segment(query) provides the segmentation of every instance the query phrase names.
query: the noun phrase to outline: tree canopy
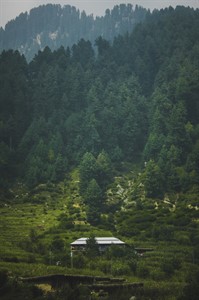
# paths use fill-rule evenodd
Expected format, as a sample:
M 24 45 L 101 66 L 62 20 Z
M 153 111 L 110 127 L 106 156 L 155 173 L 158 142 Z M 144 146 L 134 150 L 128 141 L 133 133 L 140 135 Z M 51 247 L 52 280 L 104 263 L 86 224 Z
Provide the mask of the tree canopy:
M 148 14 L 144 22 L 137 25 L 133 31 L 114 38 L 113 44 L 100 36 L 96 41 L 97 55 L 94 54 L 94 50 L 90 41 L 81 39 L 69 49 L 62 47 L 55 51 L 48 47 L 38 52 L 30 63 L 17 51 L 11 50 L 2 52 L 0 56 L 0 87 L 1 91 L 0 106 L 0 134 L 1 138 L 0 157 L 1 185 L 5 187 L 18 178 L 30 186 L 49 181 L 54 182 L 61 180 L 71 168 L 79 166 L 81 191 L 91 196 L 94 185 L 100 189 L 102 204 L 105 191 L 111 180 L 114 167 L 124 161 L 134 163 L 143 166 L 143 175 L 148 197 L 159 197 L 166 192 L 185 190 L 198 183 L 199 174 L 198 163 L 198 146 L 199 136 L 198 125 L 199 107 L 198 103 L 199 85 L 198 81 L 199 59 L 199 28 L 198 24 L 199 12 L 190 8 L 178 7 L 174 9 L 170 8 Z M 117 18 L 127 6 L 122 6 L 111 11 L 112 18 Z M 110 13 L 108 10 L 105 17 L 108 23 Z M 80 18 L 86 18 L 83 13 Z

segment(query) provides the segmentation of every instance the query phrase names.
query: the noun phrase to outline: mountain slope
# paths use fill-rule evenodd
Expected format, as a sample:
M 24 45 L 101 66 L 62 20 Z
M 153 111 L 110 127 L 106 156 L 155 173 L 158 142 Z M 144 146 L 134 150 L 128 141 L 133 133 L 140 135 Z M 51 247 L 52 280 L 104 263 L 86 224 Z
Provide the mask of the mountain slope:
M 86 274 L 91 271 L 118 276 L 129 276 L 133 280 L 144 282 L 143 294 L 138 295 L 139 299 L 152 299 L 185 300 L 198 298 L 199 226 L 198 212 L 199 172 L 199 10 L 177 7 L 154 12 L 148 15 L 145 21 L 135 27 L 132 33 L 118 36 L 111 43 L 101 37 L 96 39 L 97 56 L 90 41 L 81 40 L 70 48 L 61 47 L 53 52 L 48 46 L 37 54 L 29 64 L 23 55 L 13 50 L 3 51 L 0 57 L 0 201 L 0 244 L 1 268 L 12 270 L 14 275 L 32 276 L 52 272 L 71 272 Z M 90 254 L 75 253 L 71 262 L 70 243 L 80 237 L 90 236 L 117 236 L 131 246 L 124 250 L 112 249 L 103 255 L 91 258 Z M 46 268 L 41 262 L 49 265 L 58 263 L 65 267 Z M 131 295 L 123 294 L 121 299 L 130 299 Z M 3 270 L 0 275 L 3 280 L 7 272 Z M 64 290 L 63 295 L 60 299 L 66 297 L 68 290 Z M 55 294 L 48 296 L 57 298 Z M 6 290 L 13 291 L 6 286 Z
M 107 8 L 105 15 L 106 16 L 94 18 L 92 14 L 87 16 L 85 12 L 81 12 L 74 7 L 68 5 L 62 6 L 49 4 L 47 5 L 32 9 L 29 14 L 25 13 L 20 14 L 16 19 L 7 23 L 4 31 L 1 27 L 0 34 L 0 50 L 16 49 L 26 56 L 29 62 L 39 50 L 43 50 L 45 46 L 49 46 L 53 50 L 57 49 L 61 46 L 70 47 L 81 39 L 90 40 L 93 44 L 98 36 L 102 36 L 106 39 L 111 40 L 119 34 L 123 34 L 128 31 L 131 32 L 137 22 L 141 22 L 144 20 L 147 13 L 146 9 L 136 6 L 134 10 L 131 4 L 127 5 L 123 4 L 115 6 L 111 11 Z
M 199 37 L 198 12 L 188 8 L 179 7 L 175 10 L 170 8 L 159 12 L 154 12 L 144 23 L 137 26 L 131 35 L 120 36 L 114 40 L 112 46 L 101 37 L 97 39 L 98 57 L 96 58 L 90 41 L 81 40 L 70 49 L 61 48 L 53 52 L 48 48 L 36 55 L 33 61 L 27 64 L 23 56 L 14 51 L 3 52 L 0 57 L 1 111 L 1 165 L 2 181 L 11 182 L 15 177 L 20 177 L 30 185 L 34 185 L 40 182 L 55 181 L 62 179 L 67 170 L 79 164 L 86 152 L 90 152 L 96 159 L 100 153 L 106 152 L 113 164 L 124 161 L 142 164 L 145 160 L 144 180 L 148 197 L 162 197 L 165 192 L 176 192 L 189 190 L 198 180 L 198 117 L 199 113 L 198 100 L 198 43 Z

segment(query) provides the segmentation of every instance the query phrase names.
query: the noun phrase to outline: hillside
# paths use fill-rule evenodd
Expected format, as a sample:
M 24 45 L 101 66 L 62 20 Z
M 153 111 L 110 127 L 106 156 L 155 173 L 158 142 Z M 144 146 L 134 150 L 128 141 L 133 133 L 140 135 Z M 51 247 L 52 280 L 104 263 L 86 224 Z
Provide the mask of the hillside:
M 112 45 L 101 37 L 97 38 L 98 55 L 96 59 L 91 43 L 82 39 L 70 49 L 60 48 L 53 52 L 47 47 L 28 64 L 23 56 L 14 50 L 5 51 L 0 55 L 1 115 L 1 164 L 2 184 L 6 186 L 17 178 L 31 186 L 49 181 L 56 182 L 63 179 L 68 170 L 82 163 L 86 157 L 95 164 L 95 159 L 107 160 L 110 169 L 121 161 L 137 164 L 145 173 L 144 179 L 148 197 L 161 197 L 167 192 L 183 192 L 191 189 L 198 181 L 198 117 L 199 113 L 198 100 L 198 43 L 199 37 L 198 12 L 188 8 L 179 7 L 175 10 L 171 9 L 153 13 L 146 22 L 137 26 L 132 34 L 115 38 Z M 111 180 L 111 171 L 105 182 L 100 185 L 103 190 Z M 99 175 L 93 171 L 91 178 L 98 180 Z
M 189 299 L 190 295 L 197 295 L 198 284 L 194 285 L 198 268 L 199 255 L 198 242 L 197 211 L 192 207 L 187 207 L 186 202 L 181 199 L 179 204 L 172 204 L 173 199 L 166 199 L 162 201 L 142 201 L 142 203 L 127 205 L 128 193 L 133 190 L 124 187 L 124 178 L 117 178 L 112 187 L 112 194 L 108 196 L 111 206 L 110 211 L 114 212 L 114 206 L 118 207 L 118 200 L 127 204 L 115 214 L 104 213 L 100 225 L 93 226 L 86 222 L 86 207 L 83 203 L 79 193 L 78 172 L 73 170 L 69 179 L 57 184 L 40 185 L 30 191 L 21 185 L 12 190 L 15 195 L 15 200 L 5 204 L 1 204 L 0 211 L 0 258 L 1 287 L 3 276 L 8 273 L 12 277 L 6 284 L 6 292 L 1 289 L 0 293 L 3 300 L 14 299 L 20 299 L 25 296 L 29 295 L 29 299 L 47 299 L 61 299 L 70 299 L 72 290 L 68 287 L 51 290 L 48 285 L 36 287 L 20 283 L 20 277 L 43 276 L 53 274 L 77 274 L 95 276 L 125 277 L 130 282 L 143 282 L 145 288 L 132 293 L 140 300 L 146 300 L 150 297 L 157 299 Z M 90 251 L 83 253 L 75 252 L 71 261 L 70 243 L 81 237 L 88 237 L 93 236 L 118 236 L 130 246 L 124 250 L 113 247 L 99 256 Z M 107 297 L 106 299 L 129 299 L 133 294 L 126 289 L 123 293 Z M 182 298 L 183 293 L 191 275 L 193 279 L 192 287 L 184 292 L 187 298 Z M 80 288 L 80 294 L 75 293 L 74 299 L 79 299 L 89 291 Z M 149 249 L 153 250 L 142 254 L 136 254 L 135 249 Z
M 144 290 L 135 294 L 138 299 L 196 300 L 198 295 L 199 229 L 198 224 L 199 170 L 199 11 L 183 7 L 171 8 L 147 14 L 146 20 L 135 26 L 133 31 L 113 38 L 111 42 L 100 36 L 96 40 L 97 53 L 89 40 L 81 39 L 71 47 L 61 47 L 56 50 L 46 47 L 29 62 L 16 50 L 3 51 L 0 56 L 0 174 L 0 232 L 0 268 L 6 268 L 16 276 L 32 276 L 59 273 L 125 276 L 132 282 L 144 281 Z M 99 258 L 91 251 L 75 254 L 72 269 L 69 243 L 80 237 L 94 236 L 117 236 L 130 246 L 123 252 L 119 249 L 112 249 Z M 64 291 L 57 291 L 57 294 L 39 295 L 51 299 L 63 299 Z M 153 250 L 143 256 L 136 253 L 134 248 L 149 248 Z M 19 299 L 23 298 L 20 283 L 16 282 Z M 76 299 L 81 299 L 81 293 L 73 290 L 71 295 Z M 132 295 L 123 294 L 118 300 L 129 299 Z M 34 298 L 34 290 L 30 289 L 30 299 Z M 8 281 L 4 286 L 16 286 Z M 3 269 L 0 279 L 7 273 Z
M 73 6 L 63 5 L 65 6 L 48 4 L 32 9 L 29 14 L 25 13 L 20 14 L 16 19 L 11 21 L 6 24 L 5 29 L 0 28 L 0 51 L 12 49 L 17 50 L 22 54 L 30 61 L 39 50 L 43 50 L 47 45 L 53 50 L 57 50 L 60 46 L 69 47 L 78 42 L 82 38 L 86 40 L 90 40 L 93 45 L 98 36 L 102 36 L 107 40 L 112 41 L 114 37 L 127 32 L 131 32 L 135 25 L 136 24 L 143 21 L 147 13 L 147 10 L 136 5 L 135 8 L 130 4 L 127 5 L 123 4 L 115 6 L 112 10 L 107 9 L 104 16 L 94 18 L 93 15 L 86 15 L 85 11 L 81 12 Z

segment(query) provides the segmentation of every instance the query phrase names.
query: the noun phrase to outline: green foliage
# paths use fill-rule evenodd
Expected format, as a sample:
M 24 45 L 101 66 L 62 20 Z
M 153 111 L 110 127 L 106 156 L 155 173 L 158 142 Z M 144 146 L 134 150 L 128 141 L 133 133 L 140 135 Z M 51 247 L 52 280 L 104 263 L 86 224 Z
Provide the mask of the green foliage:
M 77 253 L 76 255 L 76 252 L 73 256 L 73 266 L 78 269 L 82 269 L 86 267 L 86 261 L 85 256 L 81 253 Z
M 192 271 L 189 275 L 187 279 L 187 283 L 184 288 L 183 291 L 183 295 L 177 299 L 181 300 L 186 300 L 191 299 L 196 300 L 198 298 L 199 286 L 198 288 L 199 272 L 197 268 L 196 270 Z
M 88 222 L 94 225 L 95 225 L 99 224 L 100 218 L 100 212 L 102 205 L 102 193 L 100 188 L 95 179 L 94 179 L 89 182 L 89 184 L 87 190 L 86 189 L 85 201 L 87 205 L 87 216 Z
M 62 238 L 58 236 L 55 236 L 50 246 L 49 247 L 52 252 L 58 252 L 60 253 L 64 251 L 65 250 L 65 246 L 64 242 Z
M 150 272 L 148 267 L 143 264 L 145 263 L 142 263 L 138 264 L 138 266 L 136 272 L 137 276 L 143 278 L 147 278 L 149 276 Z
M 172 276 L 174 273 L 175 268 L 173 264 L 173 261 L 172 261 L 167 260 L 163 262 L 161 268 L 164 273 L 165 273 L 168 278 Z
M 131 270 L 129 265 L 127 264 L 129 263 L 125 263 L 121 261 L 117 261 L 113 263 L 112 262 L 111 271 L 112 275 L 115 276 L 129 275 L 131 274 Z
M 97 207 L 98 205 L 98 203 L 100 199 L 101 195 L 101 190 L 95 179 L 92 179 L 89 183 L 86 193 L 86 202 L 91 205 L 93 204 L 91 203 L 96 204 Z
M 105 193 L 107 186 L 110 182 L 112 178 L 111 162 L 108 155 L 103 151 L 98 155 L 97 160 L 91 153 L 87 153 L 84 155 L 79 167 L 80 179 L 80 192 L 84 201 L 87 206 L 87 218 L 89 222 L 94 225 L 99 224 L 100 218 L 100 212 L 103 210 Z
M 174 227 L 170 225 L 161 225 L 163 226 L 155 227 L 154 226 L 153 233 L 152 231 L 153 237 L 157 240 L 172 240 L 173 238 L 174 231 Z
M 96 160 L 97 176 L 97 180 L 102 190 L 105 191 L 109 183 L 111 182 L 112 178 L 112 166 L 110 158 L 107 153 L 103 150 L 100 152 Z
M 41 52 L 40 50 L 29 65 L 17 51 L 3 51 L 0 58 L 1 77 L 0 82 L 2 87 L 0 132 L 2 142 L 0 148 L 0 169 L 3 176 L 2 183 L 3 187 L 16 178 L 22 178 L 30 187 L 41 183 L 62 181 L 68 170 L 80 164 L 80 192 L 83 197 L 91 180 L 95 178 L 103 193 L 112 180 L 113 168 L 112 162 L 118 164 L 120 160 L 140 163 L 144 160 L 147 164 L 143 174 L 147 197 L 162 198 L 165 192 L 177 192 L 189 190 L 192 185 L 198 183 L 197 151 L 198 139 L 198 109 L 197 98 L 198 88 L 197 75 L 198 49 L 195 43 L 197 39 L 197 22 L 198 12 L 191 9 L 176 8 L 175 10 L 166 9 L 160 12 L 148 13 L 147 20 L 138 26 L 133 32 L 114 39 L 113 44 L 101 37 L 96 40 L 98 54 L 95 58 L 91 42 L 82 39 L 70 49 L 61 48 L 53 52 L 48 46 Z M 106 24 L 112 25 L 126 15 L 140 19 L 147 13 L 144 9 L 133 11 L 132 5 L 115 7 L 112 12 L 106 14 Z M 67 8 L 66 15 L 78 15 L 78 11 Z M 51 13 L 56 7 L 49 6 L 45 11 Z M 87 17 L 82 13 L 81 22 L 86 22 Z M 123 20 L 122 25 L 128 30 L 129 28 Z M 60 28 L 65 32 L 63 23 Z M 173 35 L 175 27 L 175 38 Z
M 144 181 L 147 197 L 152 198 L 160 198 L 164 195 L 162 193 L 163 191 L 163 176 L 161 170 L 158 165 L 156 165 L 154 161 L 150 160 L 147 164 L 145 169 L 144 176 Z
M 95 237 L 92 235 L 87 239 L 86 246 L 86 253 L 89 258 L 94 258 L 98 256 L 99 254 L 99 248 L 96 241 Z
M 95 177 L 97 167 L 96 164 L 96 160 L 94 156 L 90 153 L 87 152 L 83 157 L 82 161 L 79 168 L 80 174 L 80 191 L 82 194 L 85 193 L 86 190 L 89 182 Z
M 61 229 L 65 229 L 72 230 L 74 228 L 74 224 L 72 218 L 67 216 L 67 215 L 63 213 L 64 214 L 61 214 L 58 218 L 58 219 L 60 222 L 59 226 Z
M 95 40 L 98 51 L 95 56 L 91 41 L 81 39 L 69 49 L 61 48 L 55 51 L 47 47 L 38 53 L 29 64 L 16 50 L 3 51 L 0 56 L 0 87 L 1 91 L 0 108 L 0 159 L 1 187 L 0 250 L 2 266 L 15 269 L 15 274 L 42 275 L 45 268 L 37 263 L 41 260 L 50 265 L 59 263 L 71 268 L 70 243 L 80 236 L 87 236 L 94 232 L 87 250 L 87 255 L 80 253 L 74 255 L 74 269 L 70 272 L 89 272 L 131 276 L 146 283 L 145 292 L 140 299 L 175 299 L 182 289 L 187 271 L 197 266 L 199 257 L 198 240 L 199 127 L 198 122 L 199 109 L 198 104 L 199 85 L 198 80 L 198 11 L 190 8 L 179 7 L 148 13 L 146 21 L 138 25 L 133 32 L 114 38 L 109 36 L 111 32 L 129 29 L 128 14 L 135 17 L 146 12 L 137 6 L 135 15 L 131 6 L 121 5 L 106 13 L 105 19 L 110 31 L 103 29 L 103 36 Z M 152 251 L 136 256 L 133 250 L 112 247 L 99 256 L 93 236 L 108 236 L 113 234 L 122 236 L 127 242 L 143 247 L 153 247 Z M 59 29 L 72 44 L 75 29 L 73 17 L 82 22 L 80 31 L 85 33 L 88 28 L 94 28 L 92 19 L 66 5 Z M 184 289 L 182 299 L 194 298 L 197 291 L 195 273 Z M 68 289 L 67 296 L 77 299 L 82 292 Z M 53 7 L 49 6 L 54 21 L 46 22 L 50 27 L 62 10 L 53 15 Z M 58 266 L 54 268 L 52 272 L 66 272 Z M 29 299 L 34 295 L 39 291 L 30 289 Z M 96 18 L 99 27 L 103 19 Z M 24 188 L 21 182 L 27 184 L 30 190 Z M 37 23 L 37 29 L 41 31 L 42 25 Z M 64 297 L 61 293 L 56 295 L 57 299 Z M 16 297 L 23 299 L 23 293 Z M 12 28 L 13 22 L 5 29 Z M 44 42 L 40 35 L 42 48 Z

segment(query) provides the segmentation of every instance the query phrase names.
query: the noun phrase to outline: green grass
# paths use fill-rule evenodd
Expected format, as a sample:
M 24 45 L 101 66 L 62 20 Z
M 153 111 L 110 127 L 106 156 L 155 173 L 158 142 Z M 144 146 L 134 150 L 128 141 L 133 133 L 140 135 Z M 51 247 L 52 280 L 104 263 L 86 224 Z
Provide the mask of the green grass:
M 76 225 L 73 230 L 66 229 L 58 227 L 60 223 L 58 217 L 62 214 L 72 218 L 77 221 L 86 215 L 82 206 L 81 199 L 78 195 L 78 179 L 75 171 L 71 175 L 72 179 L 66 187 L 66 183 L 61 183 L 56 189 L 56 194 L 52 187 L 50 190 L 46 185 L 39 185 L 32 194 L 28 196 L 28 200 L 32 203 L 26 201 L 22 203 L 23 199 L 22 192 L 16 191 L 18 204 L 16 201 L 11 204 L 2 204 L 0 208 L 0 260 L 14 261 L 16 260 L 23 262 L 29 259 L 30 254 L 34 254 L 37 260 L 41 261 L 41 258 L 38 253 L 33 253 L 24 250 L 23 243 L 30 240 L 30 231 L 34 230 L 40 242 L 44 244 L 47 248 L 55 236 L 58 236 L 64 240 L 66 249 L 66 252 L 70 252 L 70 243 L 76 239 L 83 236 L 90 237 L 91 232 L 97 236 L 112 236 L 111 232 L 106 230 L 94 228 L 88 225 Z M 77 218 L 76 212 L 71 209 L 78 205 L 80 208 L 80 213 Z M 76 196 L 74 197 L 73 192 Z
M 84 275 L 97 276 L 101 276 L 104 274 L 103 273 L 99 271 L 95 271 L 88 269 L 84 269 L 82 270 L 73 268 L 69 268 L 57 266 L 53 266 L 37 263 L 31 264 L 33 263 L 26 263 L 0 262 L 0 270 L 7 270 L 9 271 L 11 275 L 13 275 L 21 277 L 27 277 L 42 276 L 54 274 L 71 274 L 71 275 L 75 274 Z
M 169 241 L 155 239 L 147 235 L 148 229 L 139 231 L 139 234 L 126 237 L 120 235 L 116 232 L 88 225 L 81 225 L 81 221 L 85 216 L 85 208 L 78 193 L 78 175 L 75 170 L 71 175 L 71 179 L 56 186 L 51 186 L 41 185 L 25 198 L 23 197 L 22 193 L 16 190 L 17 200 L 8 205 L 1 204 L 0 209 L 0 269 L 7 269 L 13 276 L 35 276 L 59 273 L 60 274 L 105 275 L 109 276 L 113 275 L 111 271 L 103 272 L 110 262 L 103 257 L 96 259 L 90 264 L 88 259 L 82 268 L 74 269 L 70 269 L 70 243 L 76 239 L 82 237 L 89 237 L 91 233 L 95 236 L 117 236 L 127 243 L 139 247 L 153 248 L 153 252 L 148 252 L 137 258 L 137 271 L 131 271 L 127 275 L 121 274 L 122 277 L 126 277 L 129 281 L 144 282 L 146 295 L 148 295 L 148 299 L 157 299 L 152 296 L 159 293 L 161 299 L 174 300 L 176 296 L 180 294 L 184 285 L 185 279 L 189 273 L 196 265 L 193 265 L 193 249 L 191 245 L 187 244 L 181 244 L 174 239 Z M 55 253 L 56 260 L 50 262 L 49 257 L 50 245 L 57 236 L 64 241 L 64 252 L 66 256 L 63 266 L 56 266 L 55 261 L 61 259 L 59 251 Z M 59 219 L 60 215 L 64 215 L 71 218 L 78 224 L 71 229 L 61 227 Z M 147 213 L 153 213 L 158 215 L 158 222 L 162 222 L 166 224 L 166 215 L 160 210 L 154 212 L 151 207 Z M 26 243 L 32 244 L 30 235 L 31 229 L 35 232 L 37 241 L 34 243 L 39 248 L 28 249 Z M 175 233 L 189 234 L 188 229 L 178 226 Z M 172 270 L 170 264 L 173 260 L 181 263 L 178 268 Z M 122 265 L 128 265 L 127 261 L 121 259 L 118 263 L 122 270 Z M 139 210 L 139 215 L 146 214 L 146 209 Z M 40 245 L 44 245 L 44 253 L 39 252 Z M 131 213 L 136 215 L 136 210 L 131 209 Z M 113 262 L 114 269 L 117 266 L 117 261 Z M 158 226 L 158 224 L 151 224 L 152 227 Z M 139 222 L 134 224 L 134 226 L 138 226 Z M 117 273 L 117 269 L 113 270 Z
M 48 214 L 44 213 L 44 205 L 40 204 L 31 204 L 25 203 L 23 204 L 16 204 L 6 207 L 0 208 L 0 257 L 7 255 L 11 256 L 11 252 L 15 256 L 22 256 L 25 254 L 19 245 L 24 240 L 28 239 L 29 235 L 31 229 L 35 229 L 39 234 L 42 234 L 44 230 L 49 230 L 53 224 L 54 227 L 58 224 L 57 217 L 60 213 L 60 210 L 48 210 Z

